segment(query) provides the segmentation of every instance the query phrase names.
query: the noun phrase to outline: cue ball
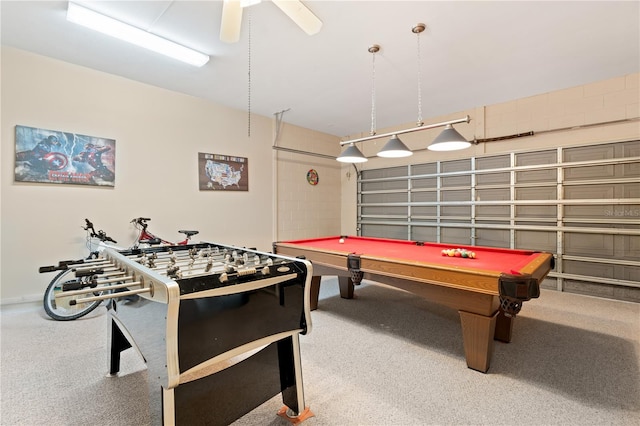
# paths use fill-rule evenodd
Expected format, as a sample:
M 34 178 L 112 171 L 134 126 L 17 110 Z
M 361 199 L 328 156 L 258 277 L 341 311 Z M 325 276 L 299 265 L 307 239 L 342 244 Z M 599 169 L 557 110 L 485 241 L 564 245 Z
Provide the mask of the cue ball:
M 342 244 L 346 241 L 342 238 L 340 238 L 339 241 L 340 244 Z

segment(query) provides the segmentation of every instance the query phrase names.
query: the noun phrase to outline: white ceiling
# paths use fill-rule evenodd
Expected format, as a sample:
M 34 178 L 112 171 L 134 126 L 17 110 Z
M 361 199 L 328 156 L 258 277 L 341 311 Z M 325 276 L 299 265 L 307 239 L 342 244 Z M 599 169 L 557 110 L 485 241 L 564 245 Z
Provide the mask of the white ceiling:
M 283 121 L 338 136 L 368 133 L 371 126 L 372 85 L 375 81 L 376 129 L 414 122 L 418 117 L 418 67 L 421 75 L 422 115 L 425 119 L 633 73 L 640 72 L 640 1 L 307 1 L 303 2 L 324 22 L 320 33 L 309 37 L 269 0 L 245 10 L 240 42 L 228 45 L 219 41 L 222 1 L 99 1 L 79 3 L 210 55 L 212 59 L 202 68 L 191 67 L 65 21 L 67 1 L 4 1 L 0 3 L 2 44 L 210 100 L 237 109 L 248 111 L 249 17 L 251 24 L 251 113 L 269 116 L 286 109 Z M 372 76 L 373 58 L 367 47 L 379 43 L 381 50 L 375 57 L 375 80 Z M 418 37 L 410 31 L 419 22 L 425 23 L 428 29 Z

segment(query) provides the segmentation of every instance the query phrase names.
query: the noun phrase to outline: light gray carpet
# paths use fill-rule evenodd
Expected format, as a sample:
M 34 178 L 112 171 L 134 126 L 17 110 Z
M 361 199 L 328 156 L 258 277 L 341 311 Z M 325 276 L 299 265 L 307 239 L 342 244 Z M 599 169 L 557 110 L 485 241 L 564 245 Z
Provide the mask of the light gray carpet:
M 301 337 L 305 398 L 315 415 L 302 424 L 310 426 L 339 425 L 640 425 L 640 305 L 544 290 L 540 298 L 526 303 L 515 324 L 512 343 L 496 342 L 490 371 L 486 375 L 466 368 L 458 313 L 385 286 L 366 283 L 356 288 L 356 300 L 339 299 L 336 278 L 323 279 L 319 309 L 312 313 L 313 327 L 310 334 Z M 124 351 L 120 377 L 106 378 L 106 312 L 103 307 L 83 319 L 70 322 L 50 321 L 39 305 L 12 305 L 1 307 L 0 425 L 149 425 L 147 376 L 145 366 L 133 350 Z M 289 425 L 275 414 L 283 403 L 278 395 L 237 421 L 237 425 Z

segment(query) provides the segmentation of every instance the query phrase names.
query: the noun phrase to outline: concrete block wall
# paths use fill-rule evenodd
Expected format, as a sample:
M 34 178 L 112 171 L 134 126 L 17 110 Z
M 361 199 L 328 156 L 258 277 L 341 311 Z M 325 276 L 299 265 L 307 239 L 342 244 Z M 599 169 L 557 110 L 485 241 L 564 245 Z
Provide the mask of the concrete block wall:
M 339 138 L 319 133 L 310 136 L 311 131 L 286 124 L 286 115 L 275 145 L 285 149 L 289 148 L 297 152 L 274 149 L 274 180 L 277 184 L 275 205 L 274 235 L 278 241 L 308 238 L 339 234 L 340 230 L 341 199 L 340 194 L 340 179 L 341 165 L 334 159 L 339 153 Z M 319 174 L 318 185 L 311 185 L 307 180 L 307 173 L 313 169 Z M 311 153 L 326 156 L 327 158 L 314 155 Z
M 485 137 L 490 138 L 533 131 L 540 132 L 635 118 L 639 116 L 640 94 L 640 74 L 634 74 L 588 84 L 485 107 Z

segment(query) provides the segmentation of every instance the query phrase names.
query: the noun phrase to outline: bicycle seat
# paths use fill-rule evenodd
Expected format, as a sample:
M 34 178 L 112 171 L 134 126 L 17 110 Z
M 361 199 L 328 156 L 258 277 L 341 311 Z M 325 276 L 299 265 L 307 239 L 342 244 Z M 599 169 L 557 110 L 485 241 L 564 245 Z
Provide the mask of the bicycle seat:
M 199 233 L 199 231 L 189 230 L 180 230 L 177 232 L 185 234 L 187 237 L 188 238 Z

